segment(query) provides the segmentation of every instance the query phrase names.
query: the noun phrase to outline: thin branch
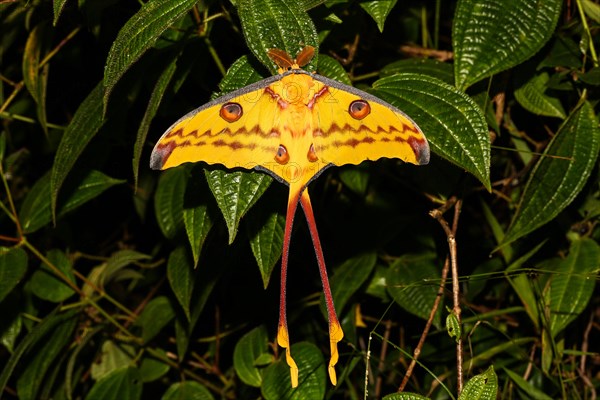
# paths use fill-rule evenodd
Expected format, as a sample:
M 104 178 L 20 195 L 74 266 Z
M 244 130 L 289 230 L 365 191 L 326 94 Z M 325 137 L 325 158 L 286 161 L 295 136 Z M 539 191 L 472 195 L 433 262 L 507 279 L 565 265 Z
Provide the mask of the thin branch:
M 443 267 L 441 279 L 437 294 L 427 322 L 419 341 L 413 353 L 412 359 L 407 369 L 407 371 L 399 387 L 398 392 L 402 392 L 405 388 L 417 363 L 421 350 L 425 343 L 425 340 L 432 325 L 436 313 L 444 293 L 446 280 L 450 265 L 450 259 L 447 257 Z

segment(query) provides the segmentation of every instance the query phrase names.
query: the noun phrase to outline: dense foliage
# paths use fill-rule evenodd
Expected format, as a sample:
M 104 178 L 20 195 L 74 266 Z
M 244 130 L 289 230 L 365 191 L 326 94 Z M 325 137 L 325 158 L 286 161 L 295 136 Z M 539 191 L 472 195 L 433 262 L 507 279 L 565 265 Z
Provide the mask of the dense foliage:
M 600 193 L 597 157 L 600 146 L 599 85 L 600 6 L 596 0 L 325 0 L 132 0 L 1 0 L 0 5 L 0 169 L 2 192 L 0 199 L 0 397 L 10 399 L 263 398 L 267 399 L 378 398 L 395 399 L 596 398 L 600 382 L 600 298 L 596 282 L 600 263 Z M 291 246 L 287 298 L 292 349 L 300 368 L 300 386 L 292 390 L 284 354 L 276 344 L 279 264 L 287 194 L 285 186 L 258 171 L 232 170 L 200 163 L 158 172 L 148 168 L 150 151 L 162 132 L 182 115 L 215 97 L 277 73 L 266 51 L 276 47 L 294 55 L 305 45 L 315 46 L 318 54 L 306 69 L 368 91 L 407 112 L 425 132 L 433 154 L 429 165 L 417 167 L 389 159 L 330 169 L 309 185 L 338 313 L 345 333 L 335 388 L 326 378 L 329 341 L 317 266 L 306 224 L 298 213 Z

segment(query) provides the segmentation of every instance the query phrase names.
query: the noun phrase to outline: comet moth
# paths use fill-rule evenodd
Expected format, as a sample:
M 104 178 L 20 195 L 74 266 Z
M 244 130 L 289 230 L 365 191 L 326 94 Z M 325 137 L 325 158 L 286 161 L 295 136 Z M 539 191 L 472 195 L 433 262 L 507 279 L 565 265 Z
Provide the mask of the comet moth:
M 202 162 L 222 165 L 227 168 L 261 169 L 289 186 L 289 191 L 281 265 L 280 311 L 277 338 L 278 344 L 286 350 L 286 361 L 290 368 L 292 387 L 298 386 L 298 368 L 291 354 L 286 315 L 286 282 L 289 248 L 293 221 L 298 203 L 302 205 L 308 224 L 316 255 L 328 313 L 331 356 L 328 369 L 331 382 L 335 385 L 337 381 L 334 367 L 339 357 L 337 344 L 344 336 L 335 311 L 322 249 L 310 200 L 307 185 L 328 167 L 384 158 L 398 158 L 406 162 L 421 165 L 428 163 L 430 154 L 427 140 L 415 122 L 400 110 L 376 97 L 347 85 L 301 69 L 314 56 L 314 48 L 306 46 L 294 60 L 285 52 L 277 49 L 268 50 L 269 57 L 279 66 L 279 74 L 260 81 L 218 98 L 185 115 L 166 130 L 155 146 L 151 156 L 150 166 L 154 169 L 166 169 L 188 162 Z

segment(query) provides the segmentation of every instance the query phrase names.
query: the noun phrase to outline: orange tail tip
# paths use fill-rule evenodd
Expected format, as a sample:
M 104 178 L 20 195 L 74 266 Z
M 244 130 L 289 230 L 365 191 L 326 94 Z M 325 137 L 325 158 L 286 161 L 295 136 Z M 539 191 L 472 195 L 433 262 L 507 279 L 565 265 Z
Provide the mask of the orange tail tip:
M 341 341 L 343 337 L 343 331 L 338 321 L 330 322 L 329 334 L 330 336 L 330 346 L 331 356 L 328 368 L 330 379 L 333 385 L 337 385 L 337 379 L 335 369 L 334 367 L 337 363 L 339 358 L 339 354 L 337 346 L 337 343 Z
M 280 325 L 278 329 L 277 340 L 279 346 L 286 349 L 286 361 L 290 369 L 290 373 L 292 389 L 298 387 L 298 377 L 299 371 L 297 366 L 294 360 L 291 355 L 289 340 L 288 332 L 286 326 Z

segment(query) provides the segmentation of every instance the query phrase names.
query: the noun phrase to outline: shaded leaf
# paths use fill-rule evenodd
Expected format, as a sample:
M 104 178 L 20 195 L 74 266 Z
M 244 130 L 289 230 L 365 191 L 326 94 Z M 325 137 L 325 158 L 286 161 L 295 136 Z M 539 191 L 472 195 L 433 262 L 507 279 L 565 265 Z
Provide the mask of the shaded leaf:
M 111 340 L 105 340 L 102 344 L 101 349 L 95 361 L 91 366 L 90 371 L 92 378 L 97 381 L 101 379 L 116 370 L 128 367 L 132 363 L 135 353 L 135 349 L 129 345 L 118 344 Z
M 376 265 L 377 258 L 375 253 L 366 253 L 347 260 L 335 269 L 334 275 L 330 278 L 330 284 L 333 298 L 337 313 L 341 315 L 346 305 L 350 299 L 360 288 L 367 280 Z M 324 295 L 321 293 L 321 306 L 323 314 L 327 315 L 325 311 L 325 306 Z
M 161 74 L 154 87 L 144 114 L 139 126 L 134 147 L 132 163 L 135 187 L 137 188 L 138 182 L 140 160 L 143 148 L 150 125 L 157 111 L 166 90 L 173 76 L 176 69 L 177 58 L 174 58 Z
M 43 263 L 33 274 L 30 281 L 30 287 L 33 293 L 38 297 L 45 300 L 53 302 L 61 302 L 72 296 L 75 292 L 70 286 L 57 276 Z M 60 250 L 55 249 L 49 251 L 46 257 L 74 286 L 76 285 L 71 263 L 68 257 Z
M 190 319 L 190 302 L 194 284 L 193 265 L 191 264 L 185 247 L 181 246 L 177 248 L 170 254 L 167 265 L 167 276 L 171 287 L 188 320 Z
M 184 198 L 189 171 L 189 165 L 185 165 L 176 168 L 172 168 L 161 173 L 156 190 L 154 199 L 155 213 L 158 224 L 164 236 L 169 239 L 174 239 L 180 230 L 184 229 L 183 212 Z
M 56 214 L 58 219 L 98 196 L 112 186 L 122 183 L 126 181 L 112 178 L 96 170 L 90 170 L 83 175 L 74 177 L 68 181 L 67 187 L 61 193 L 57 202 Z M 30 233 L 34 232 L 50 223 L 52 219 L 51 202 L 51 178 L 50 174 L 46 174 L 36 182 L 27 195 L 21 207 L 19 215 L 23 231 L 26 233 Z
M 214 400 L 214 398 L 208 389 L 196 381 L 186 381 L 174 383 L 170 386 L 162 397 L 162 400 Z
M 9 248 L 11 249 L 0 247 L 0 304 L 4 299 L 18 284 L 23 278 L 27 270 L 28 257 L 26 251 L 19 247 Z
M 471 173 L 484 184 L 486 188 L 490 190 L 489 172 L 490 164 L 490 140 L 485 118 L 479 108 L 470 97 L 451 86 L 437 79 L 417 74 L 397 74 L 374 82 L 372 93 L 399 108 L 413 118 L 424 132 L 432 151 Z
M 175 312 L 171 303 L 166 296 L 158 296 L 151 300 L 144 308 L 144 309 L 136 321 L 136 325 L 142 327 L 142 334 L 141 336 L 144 343 L 147 343 L 155 337 L 175 316 Z
M 98 84 L 90 93 L 78 108 L 64 133 L 55 155 L 54 163 L 51 170 L 50 187 L 52 216 L 55 217 L 56 213 L 58 194 L 67 176 L 70 172 L 81 154 L 89 142 L 96 134 L 102 126 L 104 122 L 102 115 L 102 85 Z
M 561 127 L 545 150 L 543 155 L 536 164 L 526 185 L 517 210 L 502 243 L 507 244 L 533 231 L 551 220 L 570 204 L 580 191 L 593 170 L 600 146 L 600 128 L 591 105 L 586 101 L 573 112 Z
M 164 376 L 170 370 L 171 366 L 162 359 L 156 358 L 148 352 L 146 352 L 139 365 L 139 373 L 141 381 L 145 383 L 148 382 L 152 382 L 157 380 Z M 167 352 L 161 348 L 153 350 L 161 354 L 164 359 L 168 358 Z
M 166 29 L 196 4 L 198 0 L 175 0 L 171 1 L 151 0 L 144 4 L 136 14 L 130 18 L 120 31 L 112 45 L 107 58 L 104 72 L 103 89 L 102 97 L 105 111 L 111 91 L 126 71 L 141 57 L 143 53 L 151 47 Z
M 518 387 L 526 394 L 532 399 L 543 400 L 552 400 L 552 398 L 528 382 L 518 374 L 508 369 L 504 368 L 503 370 Z
M 56 26 L 58 20 L 66 3 L 67 0 L 53 0 L 53 11 L 54 15 L 53 20 L 53 25 Z
M 38 392 L 48 377 L 47 374 L 51 374 L 52 370 L 58 367 L 57 360 L 65 350 L 73 339 L 72 336 L 78 321 L 74 318 L 69 318 L 56 327 L 53 332 L 43 337 L 43 341 L 40 346 L 35 348 L 34 351 L 28 353 L 31 357 L 20 374 L 16 384 L 18 398 L 25 400 L 32 399 L 37 399 Z M 25 365 L 25 363 L 20 364 Z
M 440 268 L 435 263 L 432 257 L 427 258 L 423 257 L 417 258 L 402 257 L 392 264 L 387 274 L 386 278 L 387 290 L 391 297 L 403 308 L 409 312 L 425 320 L 428 319 L 438 291 L 440 278 Z M 433 323 L 436 328 L 441 329 L 441 306 L 433 319 Z
M 533 56 L 552 36 L 562 9 L 563 0 L 459 0 L 453 22 L 452 40 L 454 51 L 455 79 L 457 87 L 463 90 L 478 81 L 519 64 Z
M 133 367 L 127 367 L 116 370 L 105 376 L 97 382 L 94 385 L 86 397 L 86 400 L 123 399 L 134 400 L 141 399 L 142 389 L 142 384 L 140 379 L 138 370 Z
M 48 134 L 47 126 L 46 105 L 46 90 L 47 86 L 49 65 L 41 66 L 41 56 L 47 53 L 52 35 L 46 23 L 42 22 L 34 27 L 27 40 L 23 57 L 23 66 L 22 64 L 24 82 L 26 87 L 36 103 L 38 119 L 46 135 Z
M 596 242 L 590 239 L 582 239 L 576 238 L 571 244 L 568 256 L 555 265 L 556 269 L 551 279 L 550 286 L 550 330 L 554 338 L 571 323 L 576 317 L 582 313 L 589 303 L 595 287 L 595 276 L 600 266 L 600 248 Z
M 269 354 L 269 341 L 267 332 L 265 327 L 262 325 L 245 334 L 236 344 L 233 357 L 234 367 L 239 378 L 246 384 L 255 387 L 261 387 L 263 379 L 262 372 L 265 369 L 257 365 L 257 360 L 264 354 Z
M 429 400 L 429 398 L 418 394 L 407 392 L 403 392 L 401 393 L 395 393 L 387 395 L 382 398 L 382 400 Z

